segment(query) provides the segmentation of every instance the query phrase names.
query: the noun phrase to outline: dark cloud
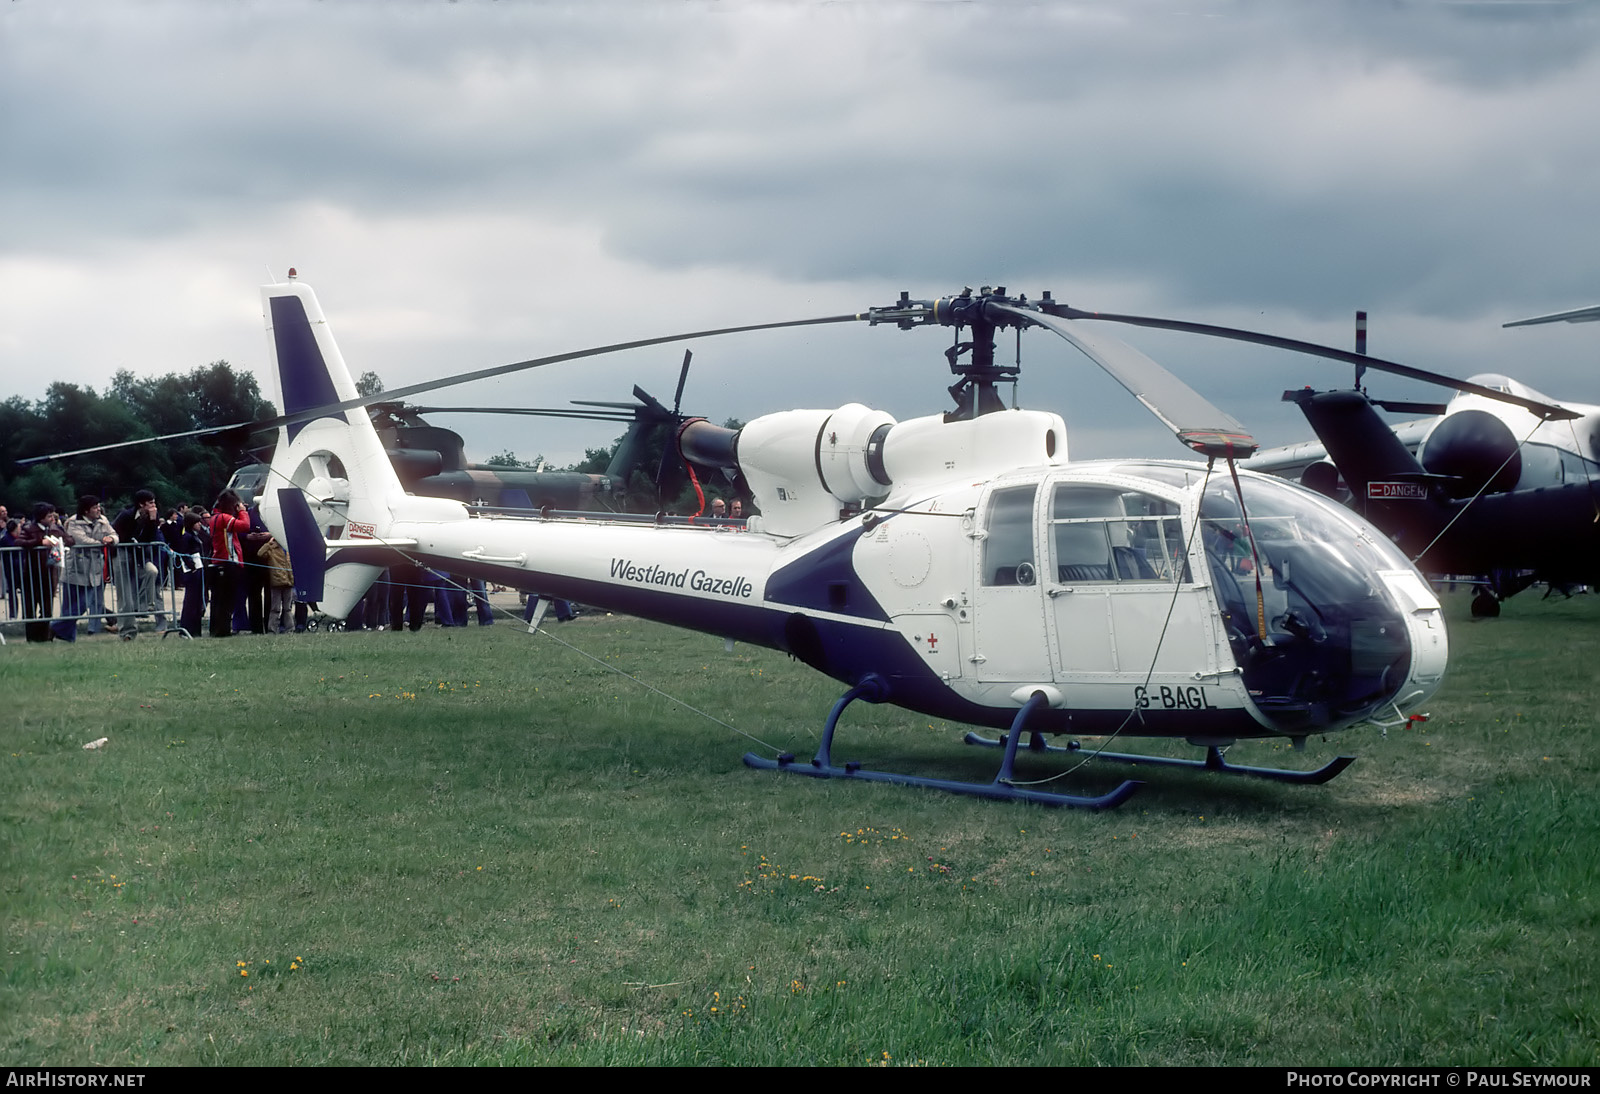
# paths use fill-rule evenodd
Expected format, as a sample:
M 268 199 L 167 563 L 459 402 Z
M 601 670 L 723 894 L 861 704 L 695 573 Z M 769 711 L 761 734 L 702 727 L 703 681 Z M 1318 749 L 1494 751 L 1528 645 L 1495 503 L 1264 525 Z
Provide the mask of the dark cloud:
M 627 4 L 8 5 L 0 19 L 0 134 L 8 153 L 0 184 L 0 275 L 11 294 L 0 358 L 11 375 L 37 375 L 42 352 L 89 362 L 100 352 L 31 319 L 58 307 L 61 292 L 121 276 L 142 250 L 159 250 L 171 265 L 236 278 L 283 257 L 366 288 L 345 322 L 399 373 L 448 359 L 473 368 L 611 334 L 761 318 L 880 303 L 900 289 L 930 296 L 989 281 L 1103 308 L 1172 311 L 1345 340 L 1354 307 L 1385 317 L 1394 348 L 1480 366 L 1506 357 L 1496 324 L 1507 317 L 1600 301 L 1600 235 L 1591 207 L 1600 179 L 1600 140 L 1590 120 L 1600 91 L 1600 22 L 1580 4 Z M 887 374 L 940 356 L 890 340 L 749 343 L 705 354 L 711 414 L 748 416 L 793 398 L 822 406 L 860 397 L 905 414 L 942 407 L 941 382 L 894 383 Z M 1258 362 L 1247 375 L 1219 348 L 1160 345 L 1217 387 L 1206 394 L 1264 417 L 1282 413 L 1272 389 L 1325 376 Z M 1026 389 L 1052 405 L 1121 398 L 1061 365 Z M 160 313 L 128 305 L 124 344 L 159 341 Z M 616 395 L 563 381 L 562 397 Z M 1574 369 L 1568 342 L 1550 356 Z

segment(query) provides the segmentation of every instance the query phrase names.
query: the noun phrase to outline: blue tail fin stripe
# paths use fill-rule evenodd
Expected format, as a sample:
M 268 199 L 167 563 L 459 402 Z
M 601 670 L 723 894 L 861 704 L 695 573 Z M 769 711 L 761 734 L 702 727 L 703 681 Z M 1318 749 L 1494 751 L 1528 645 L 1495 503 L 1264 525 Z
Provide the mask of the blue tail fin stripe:
M 280 386 L 286 415 L 340 402 L 301 299 L 293 296 L 272 297 L 270 304 L 279 371 Z M 288 439 L 291 443 L 308 422 L 298 422 L 287 425 Z

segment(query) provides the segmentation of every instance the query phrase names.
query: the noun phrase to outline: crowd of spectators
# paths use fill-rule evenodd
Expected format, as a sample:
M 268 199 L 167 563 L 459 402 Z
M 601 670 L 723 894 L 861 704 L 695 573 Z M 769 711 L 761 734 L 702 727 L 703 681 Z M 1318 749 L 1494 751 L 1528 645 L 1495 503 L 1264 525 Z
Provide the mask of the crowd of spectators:
M 258 509 L 229 489 L 209 508 L 196 502 L 162 512 L 154 491 L 141 488 L 115 518 L 107 519 L 100 497 L 79 496 L 70 518 L 53 502 L 37 502 L 25 519 L 0 506 L 0 593 L 6 621 L 22 621 L 28 642 L 75 641 L 81 629 L 90 635 L 110 633 L 132 641 L 144 625 L 158 635 L 173 630 L 198 638 L 209 606 L 209 636 L 303 632 L 311 628 L 314 605 L 296 601 L 290 555 L 263 524 Z M 343 623 L 344 629 L 419 630 L 430 612 L 439 626 L 467 626 L 474 608 L 480 626 L 494 622 L 483 581 L 406 564 L 385 570 Z M 744 520 L 742 501 L 715 498 L 708 515 L 720 524 Z M 577 611 L 565 601 L 554 601 L 558 620 L 574 619 Z
M 82 495 L 67 520 L 53 502 L 37 502 L 26 519 L 12 517 L 7 507 L 0 504 L 0 597 L 8 621 L 22 621 L 28 642 L 75 641 L 79 634 L 115 634 L 132 641 L 143 626 L 157 634 L 176 629 L 189 637 L 292 633 L 312 629 L 315 605 L 295 601 L 290 553 L 265 527 L 256 506 L 247 506 L 235 491 L 225 491 L 211 508 L 194 503 L 162 512 L 154 492 L 140 489 L 114 519 L 107 519 L 99 496 Z M 385 572 L 344 622 L 345 629 L 420 629 L 430 607 L 438 626 L 466 626 L 473 606 L 481 626 L 494 622 L 484 583 L 419 567 L 399 567 Z
M 151 490 L 139 490 L 115 518 L 108 518 L 99 496 L 81 495 L 68 518 L 54 502 L 36 502 L 27 517 L 12 517 L 7 507 L 0 504 L 0 593 L 8 619 L 24 621 L 28 641 L 75 640 L 81 627 L 90 634 L 111 633 L 130 640 L 137 636 L 142 620 L 159 633 L 168 629 L 168 604 L 175 583 L 186 572 L 200 568 L 200 560 L 183 561 L 182 541 L 187 510 L 169 509 L 164 517 Z

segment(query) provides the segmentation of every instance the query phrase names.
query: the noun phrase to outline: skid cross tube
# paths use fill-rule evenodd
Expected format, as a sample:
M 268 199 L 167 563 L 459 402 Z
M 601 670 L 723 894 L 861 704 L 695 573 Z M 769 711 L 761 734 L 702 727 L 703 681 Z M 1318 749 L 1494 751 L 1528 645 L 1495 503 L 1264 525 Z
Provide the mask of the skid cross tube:
M 1103 796 L 1081 796 L 1020 788 L 1012 784 L 1016 745 L 1029 718 L 1049 701 L 1042 692 L 1035 692 L 1018 712 L 1007 735 L 1008 742 L 999 771 L 991 783 L 963 782 L 866 769 L 854 761 L 836 766 L 831 757 L 832 740 L 841 714 L 849 704 L 864 697 L 869 702 L 882 701 L 888 690 L 880 678 L 872 674 L 842 696 L 831 710 L 816 756 L 808 763 L 799 763 L 791 752 L 772 760 L 747 752 L 743 758 L 746 766 L 820 778 L 856 779 L 920 787 L 1002 801 L 1027 801 L 1050 806 L 1108 810 L 1123 803 L 1144 784 L 1128 779 Z

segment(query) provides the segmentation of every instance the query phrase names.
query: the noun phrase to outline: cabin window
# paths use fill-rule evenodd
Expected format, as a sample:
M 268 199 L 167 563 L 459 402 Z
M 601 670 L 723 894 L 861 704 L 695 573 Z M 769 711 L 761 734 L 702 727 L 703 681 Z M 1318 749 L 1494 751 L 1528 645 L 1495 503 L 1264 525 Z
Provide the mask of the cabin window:
M 1057 580 L 1063 584 L 1189 581 L 1185 547 L 1177 504 L 1152 495 L 1098 485 L 1063 483 L 1055 488 L 1051 517 L 1051 536 Z
M 1562 450 L 1560 454 L 1563 481 L 1569 483 L 1585 481 L 1600 473 L 1600 466 L 1574 453 Z
M 1033 513 L 1037 484 L 998 490 L 992 494 L 985 527 L 982 580 L 985 586 L 1031 585 L 1037 582 L 1034 551 Z
M 1517 486 L 1524 489 L 1560 485 L 1563 480 L 1561 450 L 1543 444 L 1526 444 L 1521 447 L 1521 470 Z

